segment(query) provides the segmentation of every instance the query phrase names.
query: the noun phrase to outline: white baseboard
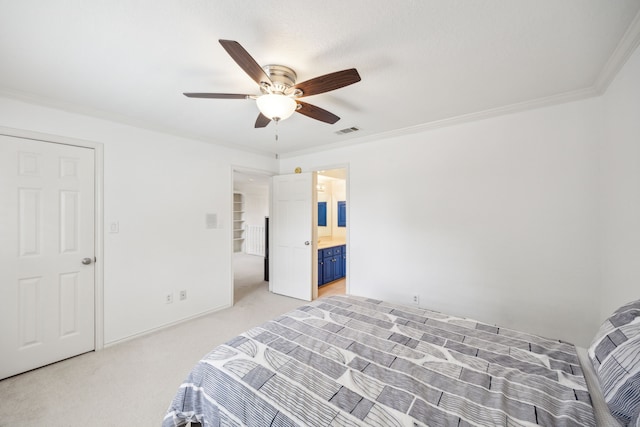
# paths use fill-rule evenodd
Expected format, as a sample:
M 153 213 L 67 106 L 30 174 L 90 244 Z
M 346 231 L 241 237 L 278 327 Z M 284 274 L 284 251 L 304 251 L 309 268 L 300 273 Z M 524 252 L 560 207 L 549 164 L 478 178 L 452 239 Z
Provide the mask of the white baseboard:
M 233 306 L 229 304 L 224 305 L 202 312 L 193 315 L 149 329 L 123 338 L 116 340 L 104 343 L 104 348 L 106 348 L 129 341 L 135 339 L 160 331 L 164 329 L 190 321 L 231 307 Z

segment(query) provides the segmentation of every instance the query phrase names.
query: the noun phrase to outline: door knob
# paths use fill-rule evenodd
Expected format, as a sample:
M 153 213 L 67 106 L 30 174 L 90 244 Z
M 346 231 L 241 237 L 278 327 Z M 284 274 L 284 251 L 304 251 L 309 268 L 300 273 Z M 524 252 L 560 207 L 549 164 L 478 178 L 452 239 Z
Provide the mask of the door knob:
M 309 241 L 305 241 L 304 245 L 305 244 L 306 245 L 310 245 L 310 242 Z
M 83 258 L 81 262 L 83 263 L 81 264 L 88 265 L 92 263 L 92 258 Z

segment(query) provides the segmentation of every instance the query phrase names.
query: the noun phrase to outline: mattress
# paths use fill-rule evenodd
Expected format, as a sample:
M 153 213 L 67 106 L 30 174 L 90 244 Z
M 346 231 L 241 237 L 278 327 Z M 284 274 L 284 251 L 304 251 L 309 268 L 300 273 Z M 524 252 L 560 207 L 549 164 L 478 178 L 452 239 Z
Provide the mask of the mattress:
M 590 360 L 589 359 L 586 349 L 577 347 L 577 352 L 590 393 L 597 427 L 621 427 L 621 425 L 611 413 L 608 407 L 601 389 L 598 377 Z
M 354 296 L 334 296 L 317 300 L 250 330 L 214 349 L 195 366 L 179 389 L 163 421 L 163 427 L 182 426 L 189 422 L 198 422 L 206 426 L 361 426 L 527 426 L 531 425 L 564 426 L 596 426 L 591 398 L 575 345 L 427 310 Z

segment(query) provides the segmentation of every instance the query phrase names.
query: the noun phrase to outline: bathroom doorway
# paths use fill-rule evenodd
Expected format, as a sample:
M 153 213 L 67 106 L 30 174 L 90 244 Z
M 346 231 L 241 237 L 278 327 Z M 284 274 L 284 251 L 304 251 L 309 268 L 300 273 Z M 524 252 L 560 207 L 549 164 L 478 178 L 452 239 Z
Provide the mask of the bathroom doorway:
M 347 168 L 342 168 L 317 171 L 317 183 L 318 221 L 317 226 L 318 244 L 318 297 L 346 294 L 348 256 L 347 243 L 348 227 L 347 208 L 348 204 L 347 195 Z

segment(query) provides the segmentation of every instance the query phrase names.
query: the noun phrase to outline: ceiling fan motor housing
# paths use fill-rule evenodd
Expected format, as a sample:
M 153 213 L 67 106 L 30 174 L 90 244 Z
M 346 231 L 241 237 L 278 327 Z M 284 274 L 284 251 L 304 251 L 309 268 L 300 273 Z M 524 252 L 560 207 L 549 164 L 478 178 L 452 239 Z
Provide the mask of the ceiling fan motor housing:
M 285 66 L 272 64 L 270 65 L 266 65 L 262 67 L 271 80 L 271 90 L 268 89 L 269 83 L 264 81 L 261 85 L 261 91 L 264 93 L 289 94 L 289 90 L 295 85 L 297 76 L 293 69 Z

